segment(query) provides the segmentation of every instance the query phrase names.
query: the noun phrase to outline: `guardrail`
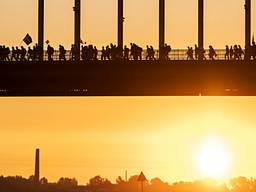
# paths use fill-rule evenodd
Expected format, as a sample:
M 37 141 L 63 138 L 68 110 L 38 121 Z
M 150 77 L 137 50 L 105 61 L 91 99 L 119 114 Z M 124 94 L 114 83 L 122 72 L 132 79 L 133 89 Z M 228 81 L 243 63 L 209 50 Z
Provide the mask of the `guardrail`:
M 187 54 L 187 51 L 189 50 L 183 49 L 172 49 L 168 56 L 169 58 L 169 60 L 192 60 L 192 58 L 189 58 Z M 228 60 L 228 58 L 225 58 L 226 50 L 222 49 L 218 49 L 214 51 L 218 54 L 213 58 L 216 60 Z M 54 61 L 58 61 L 59 59 L 60 52 L 56 50 L 53 54 L 52 57 L 52 58 Z M 65 56 L 66 60 L 72 60 L 72 55 L 70 50 L 67 50 Z M 142 60 L 147 60 L 147 55 L 148 55 L 146 50 L 143 50 L 142 55 Z M 44 51 L 43 61 L 48 61 L 48 56 L 47 51 Z M 211 60 L 209 56 L 209 50 L 205 50 L 205 56 L 206 60 Z M 99 50 L 97 55 L 97 59 L 100 60 L 101 60 L 102 53 L 103 52 Z M 155 50 L 155 54 L 154 56 L 157 61 L 159 58 L 159 51 L 157 50 Z M 28 57 L 29 57 L 27 53 L 24 60 L 32 60 L 32 58 L 29 59 Z M 193 53 L 193 59 L 196 60 L 195 55 L 195 50 Z M 20 58 L 13 58 L 14 61 L 20 60 Z M 12 53 L 10 53 L 9 56 L 10 60 L 12 57 Z M 244 55 L 242 55 L 240 59 L 244 59 Z M 129 54 L 129 59 L 132 60 L 132 58 Z
M 189 60 L 187 53 L 188 50 L 184 49 L 172 49 L 168 56 L 170 60 Z M 217 49 L 219 50 L 215 50 L 217 56 L 213 58 L 216 60 L 227 60 L 227 58 L 225 58 L 226 50 L 222 49 Z M 59 60 L 59 51 L 55 51 L 52 58 L 54 59 L 52 60 Z M 147 56 L 147 51 L 145 50 L 143 50 L 142 55 L 142 60 L 146 60 Z M 66 55 L 66 60 L 71 60 L 71 51 L 67 51 L 65 57 Z M 210 60 L 209 54 L 209 50 L 205 50 L 205 58 L 208 60 Z M 155 50 L 155 59 L 159 60 L 159 51 L 157 50 Z M 98 52 L 97 59 L 100 60 L 101 60 L 102 51 L 101 53 L 100 49 Z M 44 55 L 44 60 L 48 60 L 48 56 L 45 50 Z M 195 57 L 195 51 L 193 54 L 193 59 L 197 59 Z M 129 59 L 132 60 L 132 58 L 133 57 L 129 56 Z M 242 59 L 244 59 L 243 55 L 242 54 Z

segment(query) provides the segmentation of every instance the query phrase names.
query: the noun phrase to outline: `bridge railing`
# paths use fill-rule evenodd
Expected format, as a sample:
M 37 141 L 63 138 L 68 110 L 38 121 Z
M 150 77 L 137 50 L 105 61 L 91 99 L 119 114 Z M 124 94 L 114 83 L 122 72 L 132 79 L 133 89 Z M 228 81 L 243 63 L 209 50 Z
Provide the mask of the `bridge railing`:
M 168 56 L 170 60 L 189 60 L 186 49 L 172 49 Z M 217 56 L 213 58 L 215 58 L 215 60 L 223 60 L 227 59 L 225 57 L 226 51 L 223 49 L 217 49 L 216 51 L 215 49 Z M 59 60 L 59 51 L 55 51 L 53 55 L 53 60 Z M 66 53 L 66 60 L 71 60 L 72 58 L 71 53 L 72 52 L 68 50 Z M 142 60 L 146 60 L 147 56 L 147 51 L 145 50 L 143 50 L 142 55 Z M 210 60 L 209 54 L 209 50 L 205 50 L 205 56 L 207 60 Z M 157 50 L 155 50 L 155 59 L 159 59 L 159 51 Z M 101 53 L 100 49 L 98 52 L 97 59 L 100 60 L 101 60 L 102 51 Z M 44 53 L 44 60 L 48 61 L 48 56 L 46 50 Z M 193 58 L 196 59 L 195 56 L 195 51 L 193 54 Z M 132 57 L 130 56 L 129 55 L 129 59 L 132 60 Z M 242 58 L 243 60 L 243 55 Z
M 170 60 L 190 60 L 192 59 L 188 57 L 186 49 L 172 49 L 168 56 Z M 216 60 L 226 60 L 225 56 L 226 52 L 226 50 L 222 49 L 217 49 L 216 51 L 215 49 L 217 56 L 213 58 Z M 58 61 L 59 59 L 59 55 L 60 55 L 58 50 L 56 50 L 52 56 L 52 58 L 54 61 Z M 66 60 L 72 60 L 71 50 L 67 50 L 65 56 Z M 142 55 L 142 60 L 146 60 L 148 55 L 146 50 L 143 50 Z M 205 58 L 208 60 L 210 60 L 209 54 L 209 50 L 205 50 Z M 44 55 L 43 59 L 46 61 L 48 61 L 48 56 L 47 51 L 44 51 Z M 159 58 L 159 51 L 157 50 L 155 50 L 155 59 L 158 60 Z M 102 51 L 99 50 L 98 52 L 97 59 L 100 60 L 101 60 Z M 195 57 L 195 50 L 193 53 L 193 59 L 197 59 Z M 132 58 L 133 57 L 129 56 L 129 59 L 132 60 Z M 28 55 L 27 54 L 25 58 L 28 59 Z M 241 59 L 245 59 L 244 58 L 243 54 Z M 12 54 L 13 53 L 10 53 L 10 59 Z

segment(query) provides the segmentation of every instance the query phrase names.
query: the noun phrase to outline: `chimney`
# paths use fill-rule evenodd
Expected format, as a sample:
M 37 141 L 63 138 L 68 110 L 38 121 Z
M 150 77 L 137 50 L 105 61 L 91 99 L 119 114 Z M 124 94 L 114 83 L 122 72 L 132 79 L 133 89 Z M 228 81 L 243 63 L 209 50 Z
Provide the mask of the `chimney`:
M 39 155 L 40 151 L 39 149 L 36 149 L 35 163 L 35 167 L 34 180 L 35 184 L 38 185 L 39 184 L 40 176 L 40 167 L 39 164 L 40 166 L 39 162 L 40 164 L 39 157 L 40 159 Z

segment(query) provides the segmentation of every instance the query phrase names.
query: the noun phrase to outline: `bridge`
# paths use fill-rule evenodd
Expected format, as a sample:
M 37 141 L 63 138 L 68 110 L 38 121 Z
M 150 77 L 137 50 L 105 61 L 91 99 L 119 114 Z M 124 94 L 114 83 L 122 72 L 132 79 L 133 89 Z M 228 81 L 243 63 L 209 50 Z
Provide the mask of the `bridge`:
M 157 53 L 158 60 L 152 61 L 145 60 L 139 61 L 116 60 L 102 61 L 98 60 L 90 61 L 81 61 L 80 51 L 81 11 L 81 0 L 74 0 L 74 44 L 77 50 L 76 52 L 75 61 L 47 61 L 42 53 L 38 61 L 7 62 L 5 61 L 0 61 L 0 96 L 189 96 L 208 95 L 212 96 L 216 95 L 247 96 L 256 95 L 256 61 L 246 58 L 243 60 L 225 60 L 224 55 L 224 50 L 217 50 L 218 55 L 216 60 L 204 60 L 200 58 L 197 60 L 186 60 L 185 50 L 173 50 L 170 54 L 170 60 L 164 60 L 163 48 L 165 44 L 165 0 L 159 0 L 159 47 Z M 204 0 L 198 0 L 198 44 L 199 50 L 204 50 Z M 251 45 L 251 0 L 245 0 L 245 53 Z M 38 45 L 43 51 L 44 47 L 44 0 L 38 0 Z M 123 0 L 118 0 L 118 32 L 117 43 L 118 47 L 123 47 Z M 59 53 L 55 53 L 56 58 Z

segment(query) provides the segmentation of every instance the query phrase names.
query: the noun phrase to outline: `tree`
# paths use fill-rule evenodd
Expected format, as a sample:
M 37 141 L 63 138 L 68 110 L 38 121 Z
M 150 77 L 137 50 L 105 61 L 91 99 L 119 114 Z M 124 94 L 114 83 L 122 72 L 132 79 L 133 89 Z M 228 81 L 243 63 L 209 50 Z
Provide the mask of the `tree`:
M 90 179 L 89 182 L 89 186 L 94 187 L 102 186 L 111 185 L 111 182 L 107 179 L 106 178 L 102 178 L 102 177 L 98 175 L 99 176 L 96 176 Z
M 58 182 L 56 183 L 59 185 L 61 185 L 67 187 L 74 187 L 78 185 L 78 181 L 74 178 L 70 179 L 72 178 L 62 178 L 64 177 L 60 178 Z
M 48 180 L 44 177 L 40 179 L 40 184 L 44 185 L 48 184 Z
M 150 181 L 151 185 L 156 186 L 160 186 L 165 185 L 168 183 L 164 183 L 161 179 L 158 178 L 154 178 Z
M 127 182 L 123 179 L 122 178 L 120 175 L 116 180 L 116 182 L 118 185 L 123 184 L 125 184 Z

